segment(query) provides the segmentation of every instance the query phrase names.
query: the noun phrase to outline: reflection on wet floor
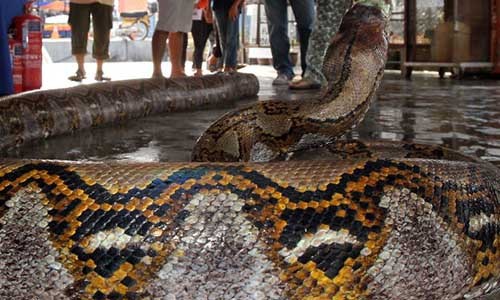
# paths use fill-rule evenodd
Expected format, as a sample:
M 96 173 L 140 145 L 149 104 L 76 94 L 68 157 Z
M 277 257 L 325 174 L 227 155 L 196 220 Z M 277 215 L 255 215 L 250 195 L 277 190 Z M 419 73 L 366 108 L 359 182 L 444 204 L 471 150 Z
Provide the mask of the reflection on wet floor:
M 438 144 L 486 159 L 500 167 L 500 86 L 496 80 L 440 80 L 434 75 L 416 74 L 411 82 L 400 79 L 399 73 L 387 73 L 378 93 L 378 99 L 372 106 L 365 119 L 348 137 L 355 138 L 400 141 L 413 141 L 431 144 Z M 81 131 L 73 135 L 62 136 L 28 145 L 5 154 L 10 157 L 63 159 L 100 161 L 109 159 L 141 161 L 186 161 L 190 159 L 190 152 L 197 138 L 207 126 L 225 112 L 256 100 L 247 99 L 230 106 L 214 108 L 203 108 L 197 111 L 177 113 L 151 117 L 107 127 Z M 261 81 L 260 100 L 273 99 L 305 99 L 315 97 L 313 92 L 291 92 L 286 88 L 271 88 L 271 78 L 265 76 Z

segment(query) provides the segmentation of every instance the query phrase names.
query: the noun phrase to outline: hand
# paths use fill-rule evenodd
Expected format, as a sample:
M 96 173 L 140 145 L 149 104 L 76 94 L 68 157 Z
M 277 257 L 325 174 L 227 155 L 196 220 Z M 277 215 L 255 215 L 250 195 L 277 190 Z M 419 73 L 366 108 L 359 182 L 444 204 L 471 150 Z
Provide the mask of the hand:
M 230 9 L 229 12 L 229 18 L 231 21 L 235 21 L 238 16 L 240 12 L 239 9 L 239 5 L 235 5 L 233 4 Z
M 203 9 L 203 12 L 205 20 L 206 23 L 211 24 L 213 23 L 213 14 L 211 9 L 210 8 L 207 8 Z

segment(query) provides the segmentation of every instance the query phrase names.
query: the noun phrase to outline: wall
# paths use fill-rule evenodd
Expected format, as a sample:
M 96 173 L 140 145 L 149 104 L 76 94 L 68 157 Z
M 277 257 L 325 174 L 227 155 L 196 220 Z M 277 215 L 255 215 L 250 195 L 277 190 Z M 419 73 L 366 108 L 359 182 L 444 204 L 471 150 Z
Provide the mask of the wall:
M 110 48 L 110 59 L 107 61 L 152 61 L 151 52 L 151 40 L 147 39 L 142 41 L 132 41 L 127 39 L 117 38 L 111 39 Z M 64 39 L 44 39 L 43 44 L 46 51 L 52 62 L 73 62 L 74 59 L 71 53 L 71 43 L 70 39 L 62 38 Z M 90 38 L 87 50 L 89 54 L 92 52 L 92 41 Z M 89 61 L 93 61 L 90 54 L 85 58 Z M 168 55 L 166 55 L 164 60 L 167 60 Z

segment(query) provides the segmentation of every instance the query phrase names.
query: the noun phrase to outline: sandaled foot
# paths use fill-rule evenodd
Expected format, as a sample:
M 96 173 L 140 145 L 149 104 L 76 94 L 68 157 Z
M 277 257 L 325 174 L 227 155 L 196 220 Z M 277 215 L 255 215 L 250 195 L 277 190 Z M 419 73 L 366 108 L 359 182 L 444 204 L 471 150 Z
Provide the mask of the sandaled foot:
M 214 57 L 216 56 L 211 55 L 207 60 L 207 69 L 211 72 L 216 72 L 218 68 L 218 58 Z
M 237 68 L 235 67 L 228 67 L 224 68 L 224 69 L 223 73 L 227 75 L 231 75 L 237 73 Z
M 151 77 L 153 79 L 165 79 L 165 78 L 161 72 L 159 73 L 154 72 Z
M 183 72 L 172 72 L 170 78 L 170 79 L 183 78 L 188 76 Z
M 294 81 L 289 84 L 289 88 L 293 90 L 302 90 L 317 89 L 321 88 L 321 84 L 313 80 L 307 78 L 303 78 L 303 79 L 296 81 Z
M 103 73 L 102 71 L 98 71 L 95 75 L 95 80 L 98 81 L 109 81 L 112 79 L 109 77 L 104 77 Z
M 77 70 L 75 75 L 70 76 L 67 78 L 71 81 L 80 82 L 84 79 L 86 78 L 85 73 L 83 71 L 79 70 Z

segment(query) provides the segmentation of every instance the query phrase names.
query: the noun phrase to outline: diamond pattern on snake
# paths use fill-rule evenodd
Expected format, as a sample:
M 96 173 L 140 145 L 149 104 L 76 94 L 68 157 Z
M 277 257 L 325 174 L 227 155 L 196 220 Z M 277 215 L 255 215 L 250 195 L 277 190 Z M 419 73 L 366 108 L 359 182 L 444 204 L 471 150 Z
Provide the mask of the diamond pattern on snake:
M 323 71 L 329 83 L 318 98 L 291 102 L 278 101 L 260 102 L 221 117 L 200 138 L 193 151 L 194 162 L 137 164 L 109 162 L 95 163 L 0 159 L 0 299 L 471 299 L 497 291 L 500 278 L 500 173 L 498 168 L 480 160 L 437 146 L 336 140 L 361 120 L 373 99 L 383 73 L 387 53 L 386 19 L 378 8 L 356 3 L 347 13 L 327 52 Z M 106 97 L 104 93 L 93 97 Z

